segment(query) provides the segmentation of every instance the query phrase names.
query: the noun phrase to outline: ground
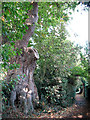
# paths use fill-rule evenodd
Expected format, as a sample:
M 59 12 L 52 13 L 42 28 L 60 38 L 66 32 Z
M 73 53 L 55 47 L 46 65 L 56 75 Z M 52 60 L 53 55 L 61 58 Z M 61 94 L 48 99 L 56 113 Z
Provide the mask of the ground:
M 78 94 L 77 93 L 75 102 L 72 106 L 65 108 L 63 108 L 59 106 L 44 106 L 45 109 L 41 110 L 42 109 L 38 109 L 35 111 L 36 112 L 30 115 L 26 115 L 26 116 L 17 108 L 16 112 L 12 109 L 10 107 L 5 110 L 7 111 L 4 111 L 2 116 L 4 117 L 2 118 L 83 118 L 81 119 L 86 118 L 88 118 L 88 120 L 90 119 L 90 102 L 84 98 L 82 94 Z

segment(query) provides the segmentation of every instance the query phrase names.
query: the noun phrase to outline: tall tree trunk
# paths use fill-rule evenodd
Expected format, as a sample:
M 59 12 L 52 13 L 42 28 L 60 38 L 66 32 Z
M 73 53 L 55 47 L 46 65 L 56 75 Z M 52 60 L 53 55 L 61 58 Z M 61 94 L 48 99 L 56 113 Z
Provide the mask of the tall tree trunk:
M 33 112 L 33 106 L 32 101 L 35 101 L 35 99 L 39 100 L 38 94 L 36 86 L 34 82 L 33 75 L 36 65 L 36 60 L 40 58 L 39 57 L 37 50 L 29 47 L 27 47 L 29 40 L 33 33 L 35 28 L 35 22 L 37 22 L 38 18 L 38 5 L 35 1 L 32 5 L 33 5 L 33 9 L 28 13 L 29 17 L 26 21 L 26 23 L 28 26 L 28 30 L 27 30 L 25 35 L 24 35 L 22 40 L 16 41 L 15 46 L 15 48 L 22 49 L 22 53 L 21 55 L 17 55 L 16 58 L 11 58 L 13 59 L 9 62 L 13 63 L 16 62 L 18 64 L 20 64 L 20 68 L 19 69 L 9 70 L 8 71 L 7 79 L 9 82 L 11 78 L 17 79 L 18 80 L 18 84 L 14 86 L 16 87 L 12 90 L 10 99 L 11 101 L 12 106 L 15 107 L 14 102 L 16 99 L 18 93 L 20 99 L 22 99 L 21 101 L 25 102 L 24 103 L 25 113 L 27 113 L 30 109 L 31 106 Z M 20 77 L 20 79 L 18 79 L 17 75 L 21 76 Z

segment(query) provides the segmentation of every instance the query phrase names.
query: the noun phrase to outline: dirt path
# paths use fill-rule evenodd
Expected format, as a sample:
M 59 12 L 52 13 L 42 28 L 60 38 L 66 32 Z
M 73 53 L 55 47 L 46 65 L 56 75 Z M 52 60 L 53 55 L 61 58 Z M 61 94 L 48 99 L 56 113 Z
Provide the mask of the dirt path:
M 59 106 L 54 106 L 50 107 L 52 106 L 47 106 L 47 104 L 44 108 L 44 110 L 39 109 L 36 111 L 37 112 L 31 115 L 26 115 L 26 117 L 23 113 L 22 114 L 18 108 L 16 111 L 16 112 L 9 110 L 10 108 L 7 110 L 6 109 L 6 113 L 3 114 L 3 117 L 6 118 L 6 117 L 9 118 L 14 118 L 12 117 L 17 118 L 17 117 L 24 118 L 43 118 L 41 119 L 46 118 L 81 118 L 81 119 L 85 118 L 85 119 L 86 120 L 87 120 L 86 117 L 89 120 L 90 120 L 90 102 L 86 100 L 83 96 L 84 95 L 78 95 L 80 94 L 76 95 L 76 99 L 75 103 L 71 106 L 66 108 L 63 108 Z
M 86 100 L 83 96 L 83 95 L 78 94 L 77 96 L 76 94 L 76 100 L 74 104 L 70 107 L 68 107 L 56 112 L 57 113 L 52 113 L 52 112 L 48 114 L 44 114 L 39 117 L 42 118 L 49 118 L 47 117 L 56 118 L 81 118 L 81 119 L 85 118 L 85 119 L 85 120 L 87 120 L 86 118 L 89 118 L 88 119 L 89 120 L 90 120 L 90 102 Z
M 83 96 L 83 95 L 78 94 L 77 96 L 76 94 L 76 99 L 75 104 L 72 104 L 74 105 L 66 109 L 66 111 L 62 116 L 66 118 L 66 117 L 69 118 L 67 117 L 74 118 L 90 118 L 90 102 L 86 100 Z

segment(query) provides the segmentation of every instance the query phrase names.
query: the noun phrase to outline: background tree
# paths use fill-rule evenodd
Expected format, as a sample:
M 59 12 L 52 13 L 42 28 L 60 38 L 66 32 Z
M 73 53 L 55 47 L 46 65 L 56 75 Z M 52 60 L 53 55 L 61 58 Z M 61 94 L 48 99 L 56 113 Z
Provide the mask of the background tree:
M 68 15 L 67 14 L 69 13 L 63 10 L 66 9 L 67 4 L 66 2 L 64 7 L 62 3 L 58 4 L 54 3 L 56 5 L 51 5 L 48 3 L 47 7 L 46 7 L 43 2 L 43 9 L 45 7 L 46 12 L 45 16 L 49 16 L 47 17 L 51 20 L 47 22 L 47 20 L 41 13 L 41 11 L 39 11 L 40 13 L 38 14 L 42 15 L 41 19 L 42 19 L 41 23 L 40 21 L 36 28 L 35 33 L 32 38 L 32 44 L 30 41 L 29 45 L 33 45 L 34 43 L 35 49 L 36 47 L 39 52 L 40 56 L 40 61 L 38 61 L 38 66 L 36 72 L 34 76 L 35 78 L 36 84 L 38 88 L 40 98 L 48 101 L 49 102 L 50 102 L 49 98 L 50 95 L 52 99 L 54 99 L 53 102 L 53 103 L 57 103 L 56 102 L 60 104 L 60 100 L 57 100 L 54 97 L 55 96 L 53 87 L 55 87 L 56 90 L 60 84 L 60 82 L 64 81 L 66 83 L 63 85 L 63 89 L 66 84 L 67 84 L 69 74 L 70 76 L 71 74 L 71 73 L 70 69 L 76 66 L 78 59 L 78 57 L 77 57 L 80 51 L 80 49 L 78 46 L 74 46 L 74 44 L 68 40 L 66 39 L 66 35 L 68 34 L 65 28 L 66 23 L 69 19 Z M 55 12 L 52 12 L 55 14 L 54 23 L 53 22 L 52 15 L 53 15 L 51 11 L 54 9 L 52 8 L 56 6 L 58 5 L 59 6 L 60 4 L 60 11 L 58 6 L 57 11 L 54 8 Z M 49 5 L 50 8 L 50 11 L 47 10 L 47 9 L 48 5 Z M 59 17 L 59 22 L 56 18 L 56 16 Z M 48 91 L 51 91 L 49 94 Z M 44 98 L 41 97 L 44 95 Z M 57 95 L 59 94 L 61 93 L 57 93 Z

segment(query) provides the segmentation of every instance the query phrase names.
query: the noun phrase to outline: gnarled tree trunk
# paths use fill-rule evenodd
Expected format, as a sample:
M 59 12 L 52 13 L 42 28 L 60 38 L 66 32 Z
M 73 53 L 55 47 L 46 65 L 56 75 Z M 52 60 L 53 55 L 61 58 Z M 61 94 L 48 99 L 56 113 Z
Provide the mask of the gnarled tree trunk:
M 19 82 L 14 86 L 16 87 L 12 90 L 10 99 L 11 101 L 12 106 L 15 108 L 14 101 L 15 103 L 16 97 L 18 95 L 21 102 L 21 104 L 23 100 L 24 103 L 25 113 L 29 113 L 28 112 L 30 109 L 31 106 L 32 112 L 34 110 L 32 102 L 33 100 L 35 103 L 35 99 L 38 103 L 39 99 L 38 94 L 36 86 L 34 82 L 33 76 L 34 70 L 36 66 L 36 60 L 40 58 L 39 57 L 37 50 L 30 47 L 26 48 L 24 48 L 23 51 L 22 55 L 17 57 L 17 60 L 20 65 L 20 68 L 16 70 L 10 71 L 8 72 L 10 73 L 9 76 L 10 76 L 8 80 L 10 80 L 11 76 L 12 78 L 16 78 L 18 81 Z M 17 76 L 18 74 L 20 77 L 19 81 L 17 77 Z
M 31 106 L 32 111 L 34 110 L 33 106 L 32 101 L 39 100 L 38 94 L 36 86 L 34 82 L 33 76 L 34 70 L 36 66 L 36 60 L 40 58 L 39 57 L 37 50 L 33 48 L 29 47 L 27 47 L 29 40 L 33 33 L 35 28 L 35 22 L 37 22 L 38 18 L 38 5 L 35 1 L 32 5 L 33 5 L 33 9 L 29 11 L 28 16 L 29 14 L 29 18 L 26 21 L 27 26 L 28 24 L 28 30 L 27 30 L 25 35 L 24 35 L 22 40 L 16 41 L 15 45 L 15 49 L 18 48 L 18 49 L 22 49 L 22 54 L 20 55 L 18 55 L 10 61 L 12 63 L 17 62 L 15 63 L 20 64 L 20 68 L 19 69 L 9 70 L 8 69 L 7 79 L 9 82 L 11 78 L 16 78 L 18 81 L 18 83 L 16 84 L 14 89 L 12 89 L 10 98 L 12 106 L 15 108 L 14 102 L 15 102 L 17 96 L 18 94 L 20 101 L 20 105 L 23 101 L 24 103 L 24 108 L 25 108 L 24 110 L 26 114 L 27 114 L 30 109 Z M 17 75 L 21 76 L 20 77 L 20 79 L 18 79 Z

